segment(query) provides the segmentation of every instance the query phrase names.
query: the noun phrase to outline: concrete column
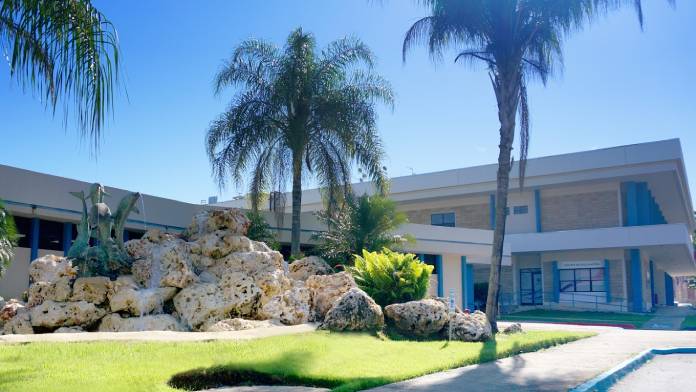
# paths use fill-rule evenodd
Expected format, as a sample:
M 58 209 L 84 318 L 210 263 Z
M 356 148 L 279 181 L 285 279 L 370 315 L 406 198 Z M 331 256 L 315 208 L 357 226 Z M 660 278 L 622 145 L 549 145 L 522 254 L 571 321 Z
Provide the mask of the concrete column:
M 438 272 L 437 277 L 437 281 L 438 285 L 437 292 L 438 297 L 443 297 L 444 295 L 443 278 L 443 274 L 442 255 L 436 255 L 435 264 L 436 262 L 436 268 Z
M 36 218 L 32 218 L 31 225 L 31 231 L 30 246 L 31 250 L 30 255 L 30 262 L 38 258 L 39 241 L 40 229 L 40 222 L 39 218 L 34 217 Z
M 665 286 L 665 297 L 666 305 L 669 306 L 675 306 L 673 279 L 669 274 L 665 272 L 664 274 Z
M 461 274 L 462 296 L 462 304 L 463 308 L 473 310 L 474 308 L 474 276 L 473 265 L 467 263 L 466 256 L 461 256 Z
M 536 232 L 541 232 L 543 231 L 541 218 L 542 218 L 541 211 L 541 201 L 540 190 L 536 189 L 534 192 L 535 214 L 535 220 Z

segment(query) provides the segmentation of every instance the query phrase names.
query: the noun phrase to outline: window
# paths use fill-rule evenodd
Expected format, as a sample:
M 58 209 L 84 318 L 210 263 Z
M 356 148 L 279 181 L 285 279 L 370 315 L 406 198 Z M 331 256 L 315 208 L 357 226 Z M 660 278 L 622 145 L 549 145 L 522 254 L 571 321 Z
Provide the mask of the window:
M 125 233 L 124 237 L 128 240 L 132 240 L 141 239 L 145 233 L 146 232 L 130 230 L 125 230 L 126 233 Z
M 437 259 L 437 255 L 431 254 L 424 254 L 421 256 L 421 260 L 426 264 L 431 265 L 434 267 L 432 273 L 433 274 L 438 274 L 438 270 L 436 261 Z
M 438 226 L 455 227 L 455 213 L 438 213 L 436 214 L 431 214 L 431 225 Z
M 16 225 L 19 236 L 17 246 L 24 248 L 30 248 L 31 246 L 30 238 L 31 234 L 31 218 L 22 217 L 18 216 L 13 216 Z
M 513 212 L 515 215 L 526 214 L 528 213 L 528 206 L 526 205 L 522 205 L 520 206 L 514 206 L 513 208 Z
M 560 292 L 605 292 L 605 282 L 604 278 L 605 272 L 605 268 L 585 268 L 581 269 L 563 269 L 559 270 Z
M 60 222 L 44 220 L 40 220 L 39 227 L 39 249 L 52 250 L 63 250 L 63 234 L 64 224 Z

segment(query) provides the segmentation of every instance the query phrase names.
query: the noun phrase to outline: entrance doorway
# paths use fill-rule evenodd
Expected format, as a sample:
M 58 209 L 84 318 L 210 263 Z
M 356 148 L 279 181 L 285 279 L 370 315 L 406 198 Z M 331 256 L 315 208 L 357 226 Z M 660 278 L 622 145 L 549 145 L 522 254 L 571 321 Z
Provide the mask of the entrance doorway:
M 520 269 L 520 301 L 521 305 L 539 305 L 543 304 L 543 286 L 541 269 L 539 268 Z

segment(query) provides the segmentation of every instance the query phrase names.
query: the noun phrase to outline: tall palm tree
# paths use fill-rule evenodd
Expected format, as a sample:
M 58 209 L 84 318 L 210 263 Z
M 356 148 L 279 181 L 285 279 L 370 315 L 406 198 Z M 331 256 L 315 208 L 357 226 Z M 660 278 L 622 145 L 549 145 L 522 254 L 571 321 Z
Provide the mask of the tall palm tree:
M 0 278 L 2 277 L 9 266 L 14 255 L 13 247 L 14 247 L 17 237 L 17 231 L 12 216 L 6 210 L 1 200 L 0 201 Z
M 214 83 L 216 95 L 229 86 L 239 88 L 230 106 L 208 129 L 206 143 L 213 174 L 222 188 L 229 177 L 240 185 L 245 174 L 250 173 L 250 193 L 253 210 L 257 210 L 262 192 L 283 188 L 289 176 L 292 186 L 292 220 L 291 251 L 293 255 L 299 254 L 301 201 L 303 176 L 312 175 L 327 191 L 329 202 L 337 200 L 343 190 L 349 189 L 352 161 L 364 168 L 381 192 L 387 186 L 381 162 L 383 151 L 376 127 L 376 103 L 393 104 L 393 92 L 388 82 L 372 72 L 375 59 L 368 47 L 357 38 L 345 38 L 330 43 L 321 53 L 317 53 L 314 36 L 296 28 L 289 36 L 282 50 L 267 42 L 254 39 L 241 43 L 216 76 Z
M 513 164 L 512 152 L 517 120 L 519 119 L 520 146 L 518 155 L 519 185 L 522 189 L 529 139 L 529 113 L 527 95 L 527 82 L 535 77 L 545 83 L 556 67 L 562 65 L 562 42 L 569 34 L 580 29 L 587 23 L 608 11 L 630 4 L 636 8 L 641 25 L 643 15 L 640 0 L 420 0 L 432 14 L 415 22 L 407 32 L 403 44 L 403 60 L 414 45 L 425 43 L 433 60 L 441 60 L 446 49 L 453 49 L 458 52 L 455 62 L 482 63 L 487 68 L 497 101 L 500 139 L 499 147 L 495 212 L 495 223 L 486 311 L 488 319 L 496 330 L 501 265 L 510 174 Z
M 59 99 L 64 102 L 65 121 L 72 105 L 78 127 L 83 136 L 90 136 L 93 146 L 97 148 L 107 111 L 112 109 L 114 87 L 118 81 L 119 55 L 117 34 L 111 23 L 87 0 L 0 0 L 0 52 L 8 58 L 11 76 L 17 79 L 23 88 L 31 88 L 40 94 L 49 108 L 55 112 Z

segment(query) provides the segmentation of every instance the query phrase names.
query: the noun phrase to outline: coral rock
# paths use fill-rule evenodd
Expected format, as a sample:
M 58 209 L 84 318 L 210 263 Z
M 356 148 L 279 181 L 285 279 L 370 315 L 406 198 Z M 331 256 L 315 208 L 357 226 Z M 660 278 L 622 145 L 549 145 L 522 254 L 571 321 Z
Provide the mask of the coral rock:
M 138 290 L 125 286 L 109 295 L 109 304 L 112 312 L 125 311 L 133 315 L 140 315 L 147 314 L 158 311 L 161 311 L 164 303 L 172 298 L 176 293 L 177 289 L 172 287 L 168 287 L 149 289 L 142 289 Z
M 54 282 L 63 279 L 74 279 L 77 275 L 77 270 L 72 265 L 69 259 L 65 257 L 53 255 L 47 255 L 42 257 L 38 258 L 31 262 L 29 270 L 29 274 L 33 282 Z
M 352 288 L 341 296 L 327 313 L 321 328 L 336 331 L 353 331 L 376 330 L 381 329 L 384 324 L 384 317 L 380 306 L 362 290 L 358 288 Z
M 352 277 L 347 271 L 329 275 L 314 275 L 309 277 L 306 282 L 306 287 L 311 291 L 312 299 L 312 306 L 313 318 L 317 320 L 323 320 L 325 315 L 333 305 L 341 296 L 352 288 L 356 286 L 355 282 Z
M 97 307 L 93 304 L 85 301 L 73 302 L 56 302 L 48 300 L 30 310 L 31 320 L 31 325 L 35 327 L 55 328 L 66 326 L 82 326 L 89 325 L 94 323 L 104 316 L 106 312 L 102 309 Z
M 46 300 L 51 300 L 61 302 L 66 301 L 70 298 L 71 292 L 70 281 L 66 278 L 61 278 L 51 282 L 41 281 L 31 284 L 28 290 L 28 307 L 33 307 L 42 303 Z
M 3 334 L 33 334 L 34 332 L 32 326 L 29 311 L 25 308 L 20 308 L 15 315 L 4 324 L 3 329 Z
M 384 308 L 384 313 L 388 321 L 394 325 L 396 329 L 405 334 L 420 337 L 427 337 L 438 333 L 446 326 L 449 319 L 447 307 L 440 301 L 433 299 L 426 299 L 422 300 L 389 305 Z
M 176 310 L 183 323 L 193 329 L 197 329 L 203 324 L 218 321 L 229 317 L 238 305 L 238 304 L 228 300 L 224 296 L 222 290 L 217 285 L 209 283 L 196 283 L 182 290 L 175 296 L 173 301 Z
M 452 339 L 470 342 L 484 341 L 488 339 L 492 336 L 492 332 L 490 324 L 487 319 L 485 314 L 479 311 L 474 312 L 469 314 L 465 313 L 457 313 L 453 315 L 450 321 L 451 325 Z
M 101 304 L 105 302 L 108 294 L 114 286 L 108 277 L 84 277 L 76 279 L 73 285 L 73 292 L 71 300 L 74 301 L 80 301 L 82 300 L 96 304 Z
M 193 270 L 193 267 L 189 249 L 185 242 L 179 239 L 171 237 L 162 240 L 162 242 L 148 246 L 144 246 L 142 250 L 138 250 L 141 254 L 141 258 L 135 261 L 131 268 L 135 280 L 141 285 L 147 287 L 158 287 L 162 286 L 184 288 L 197 281 L 197 277 Z
M 311 294 L 308 288 L 299 285 L 271 298 L 262 308 L 261 315 L 270 319 L 277 320 L 287 325 L 294 325 L 308 322 L 311 314 L 311 306 L 310 308 Z
M 305 281 L 312 275 L 329 275 L 334 273 L 333 269 L 321 258 L 316 256 L 309 256 L 295 261 L 289 265 L 289 276 L 293 279 Z
M 261 289 L 255 283 L 253 279 L 245 274 L 237 272 L 232 272 L 224 275 L 219 281 L 218 286 L 222 292 L 224 299 L 229 303 L 234 305 L 233 313 L 242 316 L 252 316 L 256 314 L 258 305 L 262 294 Z
M 185 330 L 175 318 L 168 314 L 151 315 L 140 317 L 136 317 L 124 318 L 119 315 L 114 313 L 106 316 L 102 319 L 98 329 L 99 332 L 124 332 L 147 331 L 183 331 Z
M 237 209 L 227 209 L 223 210 L 213 210 L 200 212 L 193 217 L 192 223 L 187 229 L 183 235 L 193 241 L 199 238 L 205 234 L 220 230 L 225 230 L 232 234 L 245 235 L 249 225 L 249 221 L 243 212 Z
M 18 313 L 26 307 L 26 304 L 16 299 L 11 299 L 6 302 L 0 310 L 0 323 L 8 321 L 14 317 Z
M 54 333 L 80 333 L 85 332 L 84 329 L 78 326 L 79 327 L 61 327 L 52 332 Z

